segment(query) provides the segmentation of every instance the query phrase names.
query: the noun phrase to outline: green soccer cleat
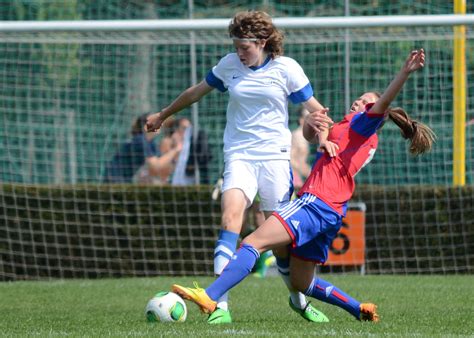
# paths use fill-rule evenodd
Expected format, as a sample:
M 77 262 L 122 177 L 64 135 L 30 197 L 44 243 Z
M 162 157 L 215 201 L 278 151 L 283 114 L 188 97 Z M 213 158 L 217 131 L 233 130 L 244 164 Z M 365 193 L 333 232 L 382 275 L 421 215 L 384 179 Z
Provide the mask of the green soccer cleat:
M 376 312 L 377 307 L 375 304 L 369 303 L 364 303 L 360 304 L 360 320 L 363 321 L 370 321 L 377 322 L 380 320 L 379 316 Z
M 254 277 L 261 278 L 265 278 L 266 275 L 270 266 L 274 264 L 276 260 L 272 252 L 271 251 L 267 251 L 267 252 L 261 254 L 255 265 L 255 271 L 253 274 Z
M 207 313 L 208 314 L 213 313 L 216 308 L 217 303 L 210 298 L 207 294 L 203 288 L 199 288 L 198 284 L 195 282 L 194 284 L 195 288 L 191 288 L 185 287 L 175 284 L 172 287 L 172 292 L 177 294 L 183 298 L 191 301 L 198 305 L 203 313 Z
M 304 309 L 300 309 L 293 305 L 293 304 L 290 297 L 289 302 L 290 308 L 296 312 L 308 321 L 313 322 L 323 323 L 324 322 L 329 322 L 329 320 L 325 314 L 315 308 L 308 302 L 305 308 Z
M 216 310 L 209 315 L 207 322 L 210 324 L 225 324 L 232 323 L 232 319 L 230 313 L 230 311 L 222 310 L 224 309 L 217 308 Z

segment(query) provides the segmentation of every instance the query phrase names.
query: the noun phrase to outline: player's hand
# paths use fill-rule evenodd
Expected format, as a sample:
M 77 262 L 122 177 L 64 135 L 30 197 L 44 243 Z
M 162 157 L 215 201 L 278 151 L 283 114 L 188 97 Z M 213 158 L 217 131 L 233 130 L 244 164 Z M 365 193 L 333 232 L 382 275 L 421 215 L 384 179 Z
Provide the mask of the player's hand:
M 161 118 L 161 112 L 157 112 L 159 113 L 152 114 L 148 116 L 147 121 L 145 125 L 145 131 L 148 132 L 154 132 L 158 131 L 161 127 L 163 123 L 163 121 Z
M 320 144 L 318 148 L 318 151 L 325 151 L 330 155 L 328 156 L 333 157 L 337 156 L 337 151 L 339 150 L 339 146 L 335 143 L 331 141 L 327 141 L 325 142 Z
M 308 125 L 313 128 L 316 133 L 319 133 L 329 128 L 333 125 L 333 123 L 332 119 L 327 116 L 327 112 L 329 111 L 329 108 L 323 108 L 323 109 L 315 111 L 309 114 L 305 117 L 305 120 Z
M 423 67 L 425 62 L 425 54 L 423 49 L 418 49 L 420 50 L 415 50 L 411 51 L 411 52 L 407 58 L 403 67 L 403 70 L 409 74 Z

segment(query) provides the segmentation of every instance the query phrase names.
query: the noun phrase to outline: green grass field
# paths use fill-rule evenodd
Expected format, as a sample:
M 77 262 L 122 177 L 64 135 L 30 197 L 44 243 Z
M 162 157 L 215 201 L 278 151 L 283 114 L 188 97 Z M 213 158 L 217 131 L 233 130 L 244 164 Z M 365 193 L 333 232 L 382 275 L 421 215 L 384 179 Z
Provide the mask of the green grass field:
M 322 278 L 329 280 L 361 301 L 372 301 L 379 305 L 380 323 L 359 322 L 340 308 L 319 302 L 313 301 L 331 319 L 330 323 L 320 324 L 308 323 L 291 311 L 288 305 L 287 291 L 279 277 L 269 277 L 262 280 L 250 277 L 231 292 L 231 308 L 234 320 L 233 324 L 214 326 L 206 324 L 206 316 L 201 314 L 196 305 L 187 302 L 188 318 L 185 323 L 149 323 L 145 321 L 144 308 L 147 302 L 157 291 L 168 290 L 174 282 L 190 286 L 195 279 L 205 288 L 212 278 L 129 278 L 98 280 L 80 280 L 0 283 L 0 335 L 19 336 L 149 336 L 154 335 L 177 336 L 214 336 L 233 335 L 302 337 L 310 335 L 319 336 L 387 335 L 404 336 L 474 336 L 474 276 L 393 276 L 323 275 Z

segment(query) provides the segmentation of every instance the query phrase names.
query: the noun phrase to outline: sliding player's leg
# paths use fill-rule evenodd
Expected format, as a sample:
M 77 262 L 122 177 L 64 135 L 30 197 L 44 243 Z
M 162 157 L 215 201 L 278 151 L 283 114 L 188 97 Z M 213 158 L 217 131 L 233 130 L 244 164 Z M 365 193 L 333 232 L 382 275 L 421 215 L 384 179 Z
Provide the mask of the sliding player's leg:
M 292 255 L 290 261 L 290 272 L 292 285 L 297 289 L 304 291 L 306 295 L 327 303 L 337 306 L 347 311 L 359 320 L 378 321 L 379 317 L 376 311 L 376 305 L 369 303 L 361 303 L 329 282 L 315 276 L 314 269 L 315 263 L 310 260 L 321 261 L 317 254 L 320 249 L 311 246 L 312 242 L 294 250 L 299 257 Z
M 184 298 L 192 301 L 199 305 L 202 311 L 206 313 L 212 313 L 216 308 L 218 299 L 250 274 L 261 252 L 273 249 L 274 247 L 285 246 L 293 240 L 277 218 L 272 216 L 261 226 L 254 232 L 245 238 L 242 245 L 219 276 L 209 287 L 204 290 L 199 288 L 189 288 L 178 285 L 173 285 L 172 290 L 180 295 Z

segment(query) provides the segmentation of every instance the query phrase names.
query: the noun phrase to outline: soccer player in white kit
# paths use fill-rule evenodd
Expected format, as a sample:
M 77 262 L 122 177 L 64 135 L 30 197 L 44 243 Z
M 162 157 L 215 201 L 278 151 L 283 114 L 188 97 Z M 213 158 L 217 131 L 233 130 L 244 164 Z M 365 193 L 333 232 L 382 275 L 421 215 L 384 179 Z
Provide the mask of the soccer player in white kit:
M 166 118 L 198 101 L 214 89 L 229 93 L 229 99 L 226 115 L 227 122 L 224 134 L 224 159 L 225 163 L 221 202 L 222 214 L 222 227 L 216 245 L 214 257 L 214 274 L 219 275 L 235 253 L 245 211 L 251 204 L 258 191 L 261 199 L 260 205 L 267 218 L 281 203 L 289 201 L 293 189 L 290 163 L 291 133 L 288 127 L 288 103 L 302 104 L 310 113 L 306 119 L 307 123 L 318 133 L 332 123 L 331 119 L 319 110 L 324 108 L 313 96 L 313 89 L 301 66 L 291 58 L 283 56 L 283 34 L 273 25 L 271 17 L 263 11 L 247 11 L 237 13 L 229 24 L 228 30 L 236 51 L 225 56 L 212 69 L 203 81 L 185 90 L 168 106 L 157 113 L 149 116 L 146 127 L 148 131 L 158 130 Z M 314 322 L 327 321 L 326 317 L 307 302 L 304 295 L 291 288 L 289 277 L 289 261 L 288 248 L 272 250 L 276 258 L 278 269 L 290 292 L 289 306 L 306 319 Z M 217 308 L 208 318 L 209 323 L 231 323 L 231 318 L 227 301 L 228 294 L 224 294 L 219 300 Z

